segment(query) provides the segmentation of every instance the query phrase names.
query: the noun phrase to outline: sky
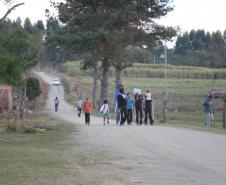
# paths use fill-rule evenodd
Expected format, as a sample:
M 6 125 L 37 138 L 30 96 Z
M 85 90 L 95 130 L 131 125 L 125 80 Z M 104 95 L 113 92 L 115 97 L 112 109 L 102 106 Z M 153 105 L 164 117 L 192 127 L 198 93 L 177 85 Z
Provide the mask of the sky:
M 29 17 L 33 23 L 40 19 L 45 21 L 46 19 L 45 14 L 45 10 L 50 8 L 50 0 L 14 0 L 14 2 L 12 5 L 18 3 L 24 2 L 25 4 L 19 7 L 13 11 L 11 13 L 8 17 L 12 19 L 16 19 L 18 16 L 22 18 L 23 21 L 26 17 Z M 0 7 L 0 16 L 1 18 L 6 11 L 7 11 L 7 7 L 5 7 L 1 2 Z M 8 6 L 9 7 L 11 7 L 11 5 Z
M 167 26 L 179 26 L 182 32 L 187 31 L 194 29 L 203 29 L 207 31 L 211 32 L 219 30 L 223 32 L 226 28 L 226 0 L 174 0 L 173 2 L 174 6 L 174 10 L 166 16 L 158 21 L 160 23 Z M 14 19 L 19 16 L 23 19 L 26 17 L 29 17 L 33 23 L 39 19 L 46 20 L 45 15 L 45 9 L 50 7 L 50 0 L 14 0 L 14 3 L 25 2 L 25 5 L 19 7 L 10 14 L 9 18 Z M 5 13 L 6 9 L 4 9 L 2 4 L 0 4 L 0 18 Z
M 226 29 L 226 0 L 174 0 L 174 10 L 167 15 L 166 17 L 159 21 L 165 25 L 172 26 L 179 26 L 181 29 L 181 31 L 189 31 L 193 29 L 203 29 L 207 31 L 211 32 L 219 30 L 222 32 Z

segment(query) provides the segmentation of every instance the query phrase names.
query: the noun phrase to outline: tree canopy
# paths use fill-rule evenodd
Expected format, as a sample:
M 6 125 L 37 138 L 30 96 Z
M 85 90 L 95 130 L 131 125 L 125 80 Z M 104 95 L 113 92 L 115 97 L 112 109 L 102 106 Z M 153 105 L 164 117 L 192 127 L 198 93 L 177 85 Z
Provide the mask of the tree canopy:
M 37 60 L 37 55 L 38 51 L 35 44 L 35 37 L 32 35 L 26 32 L 23 28 L 17 21 L 11 22 L 9 19 L 5 22 L 0 24 L 0 81 L 3 83 L 11 84 L 13 85 L 17 85 L 21 80 L 23 71 L 27 70 L 28 69 L 36 64 Z
M 57 39 L 56 39 L 59 44 L 65 47 L 73 53 L 80 54 L 86 53 L 92 56 L 93 61 L 100 60 L 102 65 L 101 98 L 106 98 L 107 94 L 108 74 L 110 65 L 115 64 L 114 61 L 120 59 L 121 62 L 126 61 L 124 58 L 125 54 L 121 53 L 130 45 L 141 45 L 148 40 L 150 45 L 157 40 L 164 39 L 168 39 L 175 35 L 176 33 L 175 29 L 171 28 L 166 28 L 155 23 L 157 19 L 165 15 L 173 9 L 172 6 L 171 0 L 160 0 L 156 1 L 150 0 L 141 0 L 137 1 L 125 0 L 66 0 L 66 1 L 58 4 L 54 4 L 58 12 L 59 22 L 60 20 L 62 34 L 58 35 Z M 120 66 L 118 63 L 116 66 Z

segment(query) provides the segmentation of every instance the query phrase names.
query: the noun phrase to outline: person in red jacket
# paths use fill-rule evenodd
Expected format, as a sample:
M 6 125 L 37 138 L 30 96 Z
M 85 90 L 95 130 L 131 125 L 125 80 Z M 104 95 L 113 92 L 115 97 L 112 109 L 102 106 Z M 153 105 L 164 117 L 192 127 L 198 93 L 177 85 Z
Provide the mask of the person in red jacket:
M 90 115 L 92 111 L 93 106 L 92 105 L 92 104 L 89 99 L 90 98 L 86 98 L 86 100 L 83 105 L 83 109 L 85 113 L 85 124 L 89 126 L 90 124 Z

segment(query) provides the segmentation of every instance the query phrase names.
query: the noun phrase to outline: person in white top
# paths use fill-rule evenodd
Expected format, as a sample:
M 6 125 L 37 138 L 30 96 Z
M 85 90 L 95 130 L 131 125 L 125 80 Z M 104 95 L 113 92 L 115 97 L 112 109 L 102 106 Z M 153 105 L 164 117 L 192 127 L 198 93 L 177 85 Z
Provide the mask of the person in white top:
M 75 107 L 77 107 L 78 113 L 78 117 L 82 116 L 81 115 L 82 108 L 83 104 L 82 98 L 80 96 L 76 102 Z
M 56 96 L 54 100 L 55 108 L 55 112 L 58 112 L 59 102 L 58 96 L 57 98 Z
M 104 104 L 101 106 L 100 111 L 103 115 L 103 121 L 105 126 L 106 119 L 107 121 L 108 126 L 109 124 L 109 118 L 110 116 L 109 111 L 110 113 L 109 109 L 109 105 L 107 100 L 104 100 Z
M 154 121 L 152 115 L 152 95 L 150 91 L 146 91 L 145 96 L 145 115 L 144 124 L 147 124 L 148 122 L 148 118 L 150 122 L 150 125 L 153 125 L 154 123 Z

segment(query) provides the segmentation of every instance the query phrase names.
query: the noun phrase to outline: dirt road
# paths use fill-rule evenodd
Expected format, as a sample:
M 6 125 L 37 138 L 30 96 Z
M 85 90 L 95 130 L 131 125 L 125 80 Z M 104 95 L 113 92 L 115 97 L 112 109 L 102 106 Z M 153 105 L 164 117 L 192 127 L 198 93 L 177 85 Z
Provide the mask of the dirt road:
M 136 185 L 226 185 L 226 136 L 180 128 L 174 128 L 162 126 L 117 126 L 112 121 L 110 126 L 103 126 L 102 119 L 95 117 L 91 117 L 91 127 L 84 126 L 84 117 L 77 118 L 77 112 L 68 104 L 64 100 L 64 95 L 63 88 L 50 85 L 48 104 L 47 105 L 52 115 L 76 124 L 78 131 L 70 138 L 77 140 L 83 148 L 84 155 L 88 161 L 87 166 L 80 173 L 84 175 L 84 179 L 80 180 L 80 184 L 117 185 L 121 184 Z M 56 95 L 60 100 L 60 106 L 58 114 L 53 112 L 53 100 Z M 54 77 L 42 73 L 38 73 L 44 80 L 51 84 Z

